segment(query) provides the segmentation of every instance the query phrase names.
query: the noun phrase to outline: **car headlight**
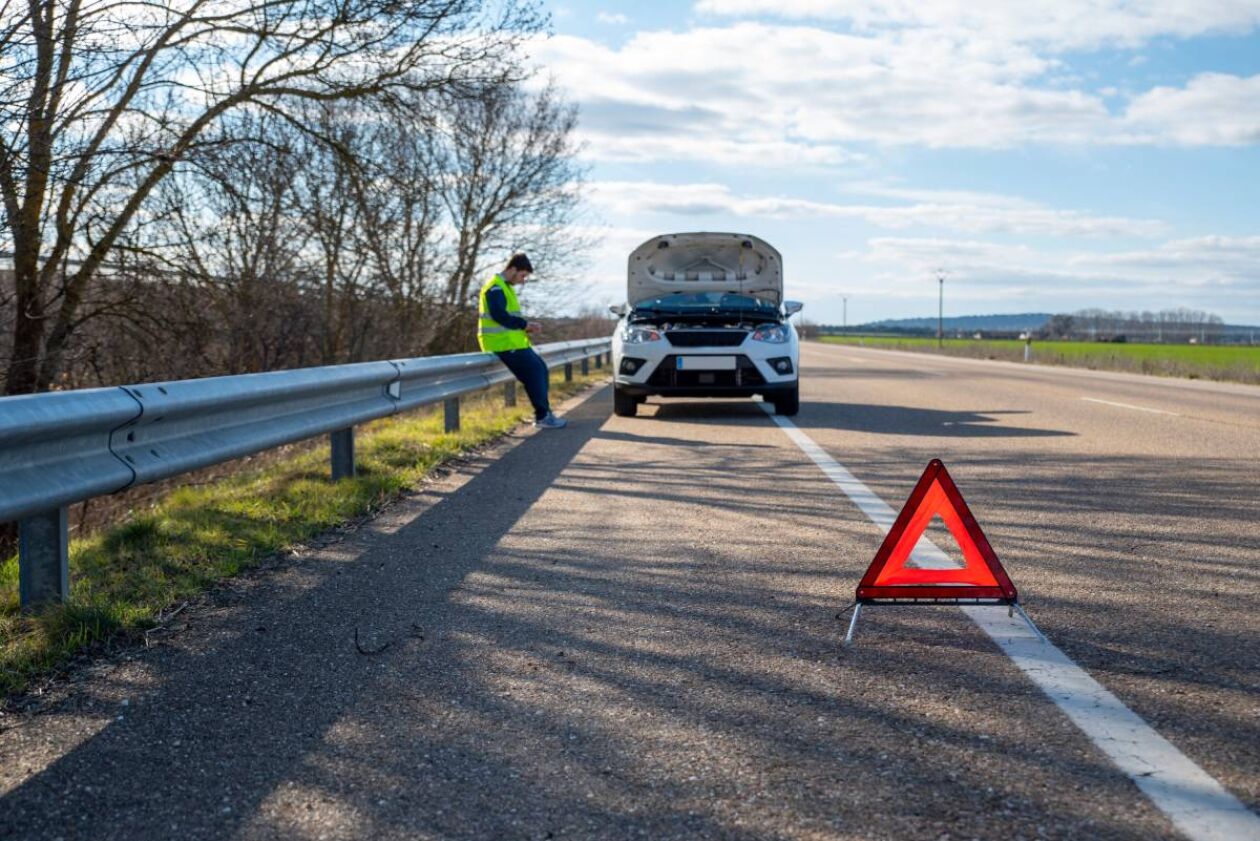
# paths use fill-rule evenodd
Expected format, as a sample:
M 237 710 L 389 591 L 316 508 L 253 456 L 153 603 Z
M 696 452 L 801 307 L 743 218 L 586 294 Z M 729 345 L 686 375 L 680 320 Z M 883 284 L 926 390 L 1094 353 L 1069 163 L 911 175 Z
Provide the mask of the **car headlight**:
M 787 329 L 780 325 L 772 324 L 758 326 L 752 334 L 752 340 L 777 344 L 786 343 L 790 337 Z
M 648 327 L 627 325 L 623 329 L 621 335 L 622 341 L 627 344 L 635 344 L 659 341 L 662 337 L 658 330 Z

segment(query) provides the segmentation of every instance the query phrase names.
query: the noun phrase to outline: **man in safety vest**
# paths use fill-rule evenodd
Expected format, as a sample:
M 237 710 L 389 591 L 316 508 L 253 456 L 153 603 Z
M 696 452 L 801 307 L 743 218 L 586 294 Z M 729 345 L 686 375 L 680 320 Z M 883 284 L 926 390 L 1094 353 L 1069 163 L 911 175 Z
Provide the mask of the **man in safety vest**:
M 534 268 L 524 253 L 516 253 L 509 260 L 504 270 L 487 281 L 480 291 L 479 306 L 478 342 L 481 350 L 495 353 L 523 385 L 534 408 L 536 428 L 559 429 L 566 426 L 566 421 L 556 417 L 551 411 L 548 398 L 549 374 L 546 364 L 532 346 L 528 335 L 540 332 L 541 324 L 523 319 L 514 287 L 524 285 Z

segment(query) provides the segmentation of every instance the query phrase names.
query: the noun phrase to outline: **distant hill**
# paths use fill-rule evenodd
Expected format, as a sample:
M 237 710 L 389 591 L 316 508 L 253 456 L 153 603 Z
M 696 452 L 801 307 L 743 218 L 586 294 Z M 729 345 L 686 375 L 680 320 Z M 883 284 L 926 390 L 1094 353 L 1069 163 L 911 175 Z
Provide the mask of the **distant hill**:
M 1024 313 L 1014 314 L 978 315 L 952 317 L 948 317 L 943 320 L 943 327 L 948 332 L 962 331 L 999 332 L 1023 332 L 1034 331 L 1044 327 L 1051 317 L 1051 313 Z M 937 318 L 912 318 L 876 321 L 850 328 L 856 331 L 935 332 L 937 328 Z

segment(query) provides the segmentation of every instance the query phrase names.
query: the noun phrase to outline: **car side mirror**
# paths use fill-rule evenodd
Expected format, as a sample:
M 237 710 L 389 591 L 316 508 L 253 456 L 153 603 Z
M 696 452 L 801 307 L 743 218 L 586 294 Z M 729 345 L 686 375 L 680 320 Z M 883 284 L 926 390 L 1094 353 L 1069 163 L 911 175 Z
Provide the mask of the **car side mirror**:
M 798 301 L 785 301 L 783 304 L 784 310 L 787 316 L 791 316 L 800 312 L 803 308 L 804 304 Z
M 628 311 L 628 305 L 623 303 L 610 306 L 609 311 L 613 314 L 619 317 L 624 317 Z

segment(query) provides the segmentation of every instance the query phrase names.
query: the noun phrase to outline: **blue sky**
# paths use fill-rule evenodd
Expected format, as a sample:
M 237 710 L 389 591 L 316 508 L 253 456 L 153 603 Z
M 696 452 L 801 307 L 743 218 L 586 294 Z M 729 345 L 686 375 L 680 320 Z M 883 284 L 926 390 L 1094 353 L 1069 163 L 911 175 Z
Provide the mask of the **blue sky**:
M 602 240 L 589 265 L 592 304 L 624 299 L 625 257 L 632 247 L 657 232 L 728 229 L 761 235 L 784 253 L 788 297 L 805 301 L 811 321 L 840 323 L 842 297 L 847 297 L 849 322 L 936 314 L 935 268 L 946 270 L 946 314 L 1186 307 L 1208 309 L 1232 323 L 1260 323 L 1260 0 L 1066 0 L 1013 3 L 1003 0 L 694 0 L 690 2 L 552 2 L 553 35 L 533 45 L 530 58 L 580 106 L 590 183 L 584 224 Z

